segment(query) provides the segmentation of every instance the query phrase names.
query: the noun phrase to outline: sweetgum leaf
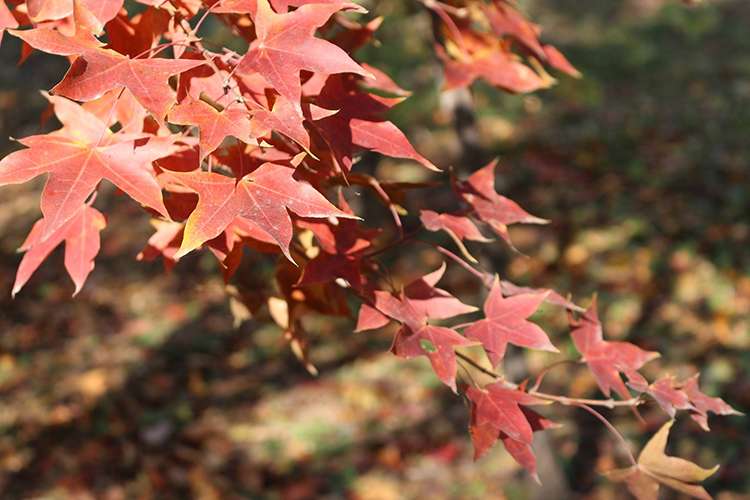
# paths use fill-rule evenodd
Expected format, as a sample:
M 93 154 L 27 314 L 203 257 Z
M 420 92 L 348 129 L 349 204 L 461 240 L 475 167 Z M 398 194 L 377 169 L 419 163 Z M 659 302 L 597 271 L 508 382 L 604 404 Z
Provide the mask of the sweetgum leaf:
M 341 49 L 332 43 L 314 36 L 315 30 L 327 22 L 330 17 L 337 12 L 349 7 L 351 3 L 304 4 L 292 12 L 276 14 L 267 0 L 257 0 L 257 10 L 254 17 L 257 39 L 252 44 L 240 63 L 237 72 L 250 74 L 258 72 L 284 97 L 294 105 L 298 113 L 302 116 L 300 71 L 304 70 L 327 74 L 350 72 L 368 76 L 367 72 L 362 68 Z
M 59 32 L 40 28 L 24 31 L 12 30 L 8 32 L 20 38 L 34 48 L 48 53 L 66 56 L 77 56 L 63 80 L 49 92 L 54 95 L 61 95 L 79 101 L 88 101 L 98 98 L 108 91 L 123 86 L 129 89 L 137 101 L 153 115 L 160 124 L 174 102 L 174 94 L 168 82 L 170 76 L 204 64 L 205 60 L 133 59 L 109 49 L 102 48 L 103 44 L 93 35 L 77 9 L 75 19 L 76 30 L 74 37 L 67 37 Z
M 628 342 L 612 342 L 604 341 L 601 322 L 599 321 L 596 306 L 596 296 L 592 303 L 579 321 L 571 321 L 571 336 L 576 347 L 594 375 L 603 393 L 609 398 L 612 389 L 619 393 L 623 399 L 630 399 L 630 394 L 618 372 L 628 370 L 637 370 L 649 361 L 659 357 L 659 352 L 648 352 Z
M 476 417 L 476 425 L 480 426 L 488 424 L 503 432 L 507 437 L 524 444 L 531 445 L 533 438 L 533 429 L 528 419 L 521 409 L 519 405 L 534 405 L 549 404 L 549 402 L 538 399 L 522 391 L 505 388 L 501 382 L 488 384 L 483 390 L 472 387 L 467 388 L 467 396 L 472 402 Z
M 237 215 L 250 219 L 277 242 L 287 258 L 291 259 L 289 248 L 293 234 L 292 221 L 287 209 L 306 217 L 324 217 L 356 218 L 338 209 L 312 187 L 293 178 L 294 168 L 272 163 L 266 163 L 238 181 L 215 173 L 201 172 L 182 173 L 170 172 L 178 181 L 198 193 L 200 199 L 196 208 L 187 220 L 183 242 L 177 257 L 185 255 L 207 241 L 219 235 Z
M 537 472 L 537 460 L 532 446 L 513 439 L 490 423 L 477 425 L 476 406 L 472 405 L 470 432 L 475 452 L 474 461 L 478 460 L 488 453 L 498 440 L 502 441 L 506 449 L 516 461 L 526 469 L 536 481 L 540 482 Z M 560 425 L 545 418 L 536 412 L 523 406 L 519 406 L 534 432 L 561 427 Z
M 45 222 L 42 241 L 46 239 L 74 217 L 84 202 L 102 179 L 108 179 L 132 198 L 166 216 L 167 212 L 162 200 L 161 189 L 149 168 L 152 161 L 167 155 L 174 140 L 173 136 L 124 141 L 111 145 L 93 147 L 72 139 L 50 135 L 30 136 L 18 141 L 29 148 L 12 153 L 0 161 L 0 185 L 22 183 L 44 173 L 50 174 L 42 195 L 41 206 Z
M 495 169 L 497 165 L 497 159 L 481 169 L 475 172 L 465 181 L 452 176 L 452 182 L 454 190 L 459 197 L 463 201 L 473 210 L 472 215 L 478 220 L 482 222 L 512 246 L 507 226 L 516 223 L 539 224 L 547 224 L 549 221 L 531 215 L 513 201 L 495 192 Z
M 106 217 L 95 209 L 84 204 L 70 220 L 43 241 L 42 236 L 45 226 L 43 218 L 36 222 L 24 243 L 19 250 L 26 251 L 18 269 L 12 295 L 16 295 L 26 283 L 33 273 L 58 245 L 64 241 L 66 244 L 64 265 L 75 285 L 73 296 L 77 295 L 85 282 L 87 277 L 94 267 L 94 259 L 100 250 L 100 231 L 106 227 Z
M 245 142 L 250 141 L 250 124 L 248 111 L 243 108 L 229 108 L 219 111 L 205 102 L 198 100 L 191 100 L 173 108 L 169 113 L 167 120 L 173 123 L 181 125 L 197 125 L 200 132 L 200 161 L 217 148 L 227 136 L 233 136 Z
M 710 496 L 703 487 L 693 483 L 701 482 L 715 473 L 719 466 L 709 469 L 704 469 L 689 461 L 676 457 L 667 456 L 664 452 L 669 432 L 674 421 L 669 421 L 652 437 L 641 452 L 636 466 L 611 471 L 604 473 L 605 477 L 617 482 L 625 482 L 633 495 L 639 500 L 654 500 L 658 499 L 659 485 L 662 484 L 694 498 L 702 500 L 711 500 Z
M 545 299 L 547 295 L 523 294 L 504 299 L 498 280 L 496 279 L 484 306 L 485 318 L 474 323 L 464 331 L 466 337 L 480 341 L 494 367 L 503 359 L 508 342 L 523 347 L 554 352 L 560 352 L 550 341 L 546 333 L 537 325 L 525 320 L 534 313 Z
M 397 332 L 390 351 L 400 358 L 409 360 L 422 355 L 427 356 L 436 374 L 441 381 L 456 391 L 456 382 L 457 362 L 454 346 L 469 346 L 477 344 L 467 339 L 454 330 L 450 328 L 424 324 L 413 330 L 406 324 Z
M 318 118 L 310 116 L 314 124 L 331 148 L 342 169 L 349 172 L 353 163 L 353 153 L 356 146 L 381 153 L 393 157 L 411 159 L 419 162 L 431 170 L 440 170 L 415 150 L 403 133 L 391 122 L 378 116 L 386 112 L 394 105 L 401 102 L 402 98 L 386 98 L 361 92 L 353 79 L 343 75 L 332 75 L 327 80 L 316 101 L 316 105 L 327 110 L 338 110 L 335 114 L 330 114 Z
M 0 44 L 1 44 L 4 32 L 7 29 L 17 28 L 19 26 L 18 23 L 6 4 L 4 0 L 0 4 Z
M 742 415 L 744 414 L 735 410 L 720 398 L 707 396 L 700 391 L 698 384 L 698 374 L 697 374 L 681 384 L 681 389 L 688 397 L 696 411 L 690 415 L 705 431 L 709 431 L 707 417 L 707 413 L 710 412 L 721 415 Z

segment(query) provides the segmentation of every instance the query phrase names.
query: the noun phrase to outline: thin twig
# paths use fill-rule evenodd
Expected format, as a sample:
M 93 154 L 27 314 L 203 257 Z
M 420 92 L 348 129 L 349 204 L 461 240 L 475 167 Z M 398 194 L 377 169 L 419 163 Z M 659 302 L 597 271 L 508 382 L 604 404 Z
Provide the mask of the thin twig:
M 626 451 L 629 458 L 633 466 L 638 467 L 638 465 L 624 438 L 610 422 L 603 416 L 598 412 L 585 404 L 577 403 L 573 403 L 574 405 L 584 409 L 589 412 L 596 416 L 599 420 L 603 422 L 618 439 Z
M 634 407 L 643 404 L 639 397 L 618 401 L 611 399 L 603 400 L 599 400 L 579 398 L 573 398 L 544 393 L 533 390 L 528 392 L 528 394 L 537 398 L 555 402 L 568 406 L 573 405 L 585 405 L 600 406 L 612 409 L 615 407 Z M 495 372 L 483 367 L 467 356 L 458 352 L 455 354 L 481 372 L 492 377 L 497 380 L 502 382 L 505 387 L 513 390 L 518 389 L 519 385 L 506 380 Z
M 409 233 L 403 236 L 368 254 L 363 257 L 364 259 L 368 259 L 378 255 L 412 238 L 424 229 L 424 225 L 421 225 Z
M 438 245 L 428 242 L 421 240 L 411 240 L 411 242 L 426 245 L 434 248 L 438 251 L 449 257 L 454 260 L 461 265 L 466 269 L 479 278 L 484 282 L 484 275 L 466 262 L 458 256 L 452 252 Z
M 535 384 L 531 390 L 536 392 L 539 388 L 543 379 L 548 372 L 550 370 L 555 367 L 566 364 L 579 364 L 583 361 L 579 359 L 580 360 L 565 360 L 559 361 L 550 365 L 544 369 L 538 377 Z

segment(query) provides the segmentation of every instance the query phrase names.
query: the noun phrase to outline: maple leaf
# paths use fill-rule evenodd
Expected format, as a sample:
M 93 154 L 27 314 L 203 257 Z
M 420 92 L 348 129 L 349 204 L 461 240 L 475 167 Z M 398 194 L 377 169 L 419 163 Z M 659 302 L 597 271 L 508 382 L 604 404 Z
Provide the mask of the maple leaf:
M 163 204 L 161 190 L 152 173 L 147 169 L 153 161 L 168 154 L 170 145 L 175 141 L 173 136 L 156 138 L 131 140 L 105 146 L 93 147 L 69 138 L 49 135 L 28 137 L 18 141 L 29 148 L 12 153 L 0 161 L 0 185 L 22 183 L 44 173 L 50 174 L 42 195 L 41 206 L 45 222 L 42 240 L 46 239 L 76 215 L 84 202 L 102 179 L 108 179 L 138 202 L 154 209 L 166 217 L 167 211 Z
M 393 319 L 403 324 L 394 338 L 391 350 L 397 357 L 408 360 L 421 356 L 427 356 L 438 378 L 456 392 L 456 382 L 457 362 L 454 346 L 467 346 L 476 345 L 476 342 L 467 339 L 451 328 L 429 325 L 423 309 L 414 303 L 403 294 L 399 297 L 384 291 L 376 291 L 363 295 L 371 301 L 374 309 L 387 318 Z M 368 321 L 361 317 L 359 323 L 364 327 L 368 326 Z M 373 308 L 367 308 L 363 314 L 371 313 Z M 378 322 L 377 316 L 373 316 L 371 321 Z M 360 311 L 360 317 L 364 312 Z
M 715 473 L 719 466 L 709 469 L 704 469 L 689 461 L 676 457 L 668 456 L 664 453 L 670 428 L 675 421 L 671 420 L 663 425 L 660 429 L 649 441 L 643 449 L 637 461 L 637 465 L 624 469 L 620 469 L 607 472 L 602 475 L 614 481 L 626 483 L 631 493 L 639 500 L 657 500 L 660 486 L 664 485 L 688 496 L 702 500 L 711 500 L 710 496 L 703 487 L 695 484 L 704 480 Z
M 48 99 L 56 117 L 64 127 L 48 134 L 50 135 L 69 138 L 90 146 L 94 145 L 101 140 L 100 145 L 108 145 L 114 135 L 99 117 L 79 104 L 64 97 L 44 95 Z
M 130 18 L 126 11 L 122 11 L 111 21 L 107 23 L 107 33 L 108 43 L 107 47 L 121 54 L 134 58 L 154 47 L 164 33 L 169 31 L 169 15 L 167 9 L 156 8 L 150 5 L 146 10 Z
M 346 280 L 355 289 L 360 289 L 364 281 L 360 269 L 362 258 L 366 249 L 370 247 L 372 241 L 380 234 L 382 230 L 364 230 L 359 227 L 356 220 L 348 219 L 337 220 L 335 225 L 326 219 L 310 219 L 300 218 L 297 222 L 298 226 L 309 230 L 313 233 L 320 244 L 322 252 L 307 263 L 300 278 L 298 286 L 334 281 L 339 278 Z M 354 216 L 353 212 L 339 192 L 339 206 L 341 210 Z
M 695 412 L 691 413 L 691 417 L 706 431 L 709 431 L 707 416 L 708 411 L 721 415 L 742 415 L 744 414 L 735 410 L 720 398 L 707 396 L 700 391 L 698 384 L 698 373 L 681 384 L 680 389 L 686 394 L 694 408 Z
M 595 296 L 591 305 L 578 321 L 571 320 L 571 337 L 584 362 L 588 364 L 598 383 L 603 393 L 609 398 L 612 389 L 618 392 L 624 399 L 630 399 L 630 394 L 619 374 L 620 371 L 631 370 L 637 370 L 650 360 L 660 357 L 660 353 L 646 351 L 628 342 L 611 342 L 603 340 L 602 325 L 598 318 Z
M 27 0 L 26 4 L 29 16 L 32 21 L 36 22 L 54 20 L 58 20 L 70 15 L 73 13 L 73 0 Z
M 544 51 L 538 39 L 541 30 L 538 26 L 530 22 L 519 12 L 503 1 L 495 1 L 488 4 L 481 4 L 480 7 L 486 16 L 488 22 L 493 32 L 499 37 L 511 36 L 512 37 L 530 51 L 539 57 L 544 58 Z
M 220 112 L 204 101 L 192 100 L 174 107 L 168 114 L 167 120 L 178 125 L 197 125 L 200 132 L 200 161 L 217 148 L 227 136 L 233 136 L 245 142 L 249 141 L 250 127 L 249 114 L 246 109 L 234 108 L 226 108 Z
M 485 318 L 474 323 L 463 332 L 466 337 L 480 341 L 494 367 L 503 359 L 508 343 L 523 347 L 554 352 L 559 352 L 557 348 L 551 343 L 546 333 L 537 325 L 526 320 L 530 316 L 536 311 L 542 302 L 546 299 L 546 295 L 528 294 L 517 295 L 509 298 L 504 298 L 499 284 L 499 280 L 495 280 L 484 306 Z
M 43 21 L 58 20 L 69 16 L 74 13 L 74 0 L 28 0 L 26 1 L 29 16 L 34 23 L 38 24 Z M 102 25 L 115 17 L 123 4 L 123 0 L 77 0 L 79 7 L 82 7 Z
M 455 392 L 457 391 L 455 379 L 457 371 L 457 362 L 454 347 L 459 346 L 471 346 L 477 343 L 469 340 L 451 328 L 429 325 L 425 323 L 413 330 L 406 324 L 399 329 L 393 341 L 391 350 L 397 357 L 407 360 L 422 356 L 426 356 L 429 360 L 435 373 L 441 381 L 447 385 Z
M 415 326 L 423 318 L 445 319 L 477 311 L 475 307 L 464 304 L 448 292 L 435 286 L 442 277 L 446 269 L 444 261 L 439 269 L 411 282 L 403 288 L 403 296 L 408 297 L 410 315 L 393 318 L 399 321 L 405 321 L 409 317 Z M 383 326 L 389 322 L 389 316 L 366 304 L 362 305 L 359 316 L 356 332 L 378 328 Z M 384 292 L 376 292 L 377 304 L 383 306 L 384 296 L 391 300 L 392 296 Z M 378 293 L 386 295 L 377 296 Z
M 475 426 L 489 425 L 495 428 L 511 439 L 523 444 L 531 445 L 533 438 L 533 430 L 531 424 L 519 405 L 541 405 L 550 403 L 532 396 L 523 391 L 505 388 L 501 382 L 487 384 L 484 389 L 478 389 L 474 387 L 469 387 L 466 392 L 467 396 L 472 402 L 472 409 L 475 414 Z
M 501 237 L 513 248 L 507 226 L 515 223 L 548 224 L 547 220 L 532 216 L 513 201 L 495 192 L 495 170 L 499 160 L 495 160 L 489 164 L 473 173 L 468 179 L 462 180 L 452 177 L 453 188 L 459 197 L 473 210 L 472 215 L 481 222 L 488 225 L 490 229 Z
M 523 294 L 538 294 L 545 295 L 545 302 L 564 307 L 569 310 L 583 313 L 586 310 L 581 307 L 566 299 L 552 289 L 544 288 L 536 288 L 519 286 L 507 280 L 500 280 L 500 285 L 503 295 L 507 297 Z M 496 279 L 493 275 L 491 279 L 492 280 Z
M 67 37 L 59 32 L 40 28 L 24 31 L 12 30 L 8 32 L 20 38 L 34 48 L 48 53 L 66 56 L 77 56 L 63 80 L 49 92 L 53 95 L 61 95 L 77 101 L 88 101 L 98 98 L 110 90 L 124 86 L 130 90 L 137 101 L 154 116 L 159 123 L 163 123 L 163 119 L 174 102 L 174 94 L 168 82 L 170 76 L 204 64 L 206 60 L 132 59 L 109 49 L 102 48 L 103 44 L 95 38 L 76 9 L 76 28 L 74 37 Z
M 270 111 L 264 108 L 253 109 L 252 116 L 250 123 L 251 129 L 251 135 L 254 137 L 260 137 L 268 134 L 271 130 L 275 130 L 292 139 L 309 151 L 310 147 L 310 139 L 308 134 L 304 127 L 302 118 L 298 113 L 293 103 L 284 97 L 279 97 L 274 103 L 273 107 Z
M 363 303 L 359 311 L 357 324 L 354 331 L 355 333 L 380 328 L 384 326 L 390 322 L 390 318 L 382 313 L 376 308 L 366 303 Z
M 446 84 L 445 90 L 465 88 L 473 83 L 477 78 L 481 77 L 489 83 L 510 93 L 527 93 L 551 86 L 548 82 L 527 66 L 517 61 L 503 49 L 499 47 L 490 48 L 480 51 L 477 55 L 464 60 L 455 60 L 447 56 L 442 48 L 438 47 L 436 51 L 443 60 L 445 67 Z
M 448 213 L 440 214 L 434 211 L 422 209 L 420 219 L 427 230 L 432 231 L 437 231 L 444 230 L 455 242 L 459 247 L 464 255 L 472 262 L 478 262 L 468 251 L 462 241 L 469 240 L 483 242 L 490 242 L 491 240 L 484 237 L 474 223 L 466 215 L 446 214 Z
M 361 256 L 345 254 L 330 254 L 322 251 L 320 254 L 309 261 L 305 266 L 298 285 L 303 286 L 314 284 L 331 282 L 340 279 L 344 280 L 350 284 L 355 290 L 360 289 L 363 280 L 360 268 L 361 264 Z
M 316 28 L 323 25 L 335 13 L 351 6 L 351 3 L 304 4 L 293 12 L 277 14 L 273 10 L 267 0 L 257 0 L 257 11 L 254 17 L 257 39 L 251 45 L 247 53 L 242 59 L 237 69 L 238 73 L 247 73 L 258 72 L 284 97 L 293 103 L 298 113 L 302 116 L 300 71 L 305 70 L 326 74 L 351 72 L 365 76 L 370 75 L 336 45 L 314 36 Z
M 0 2 L 0 45 L 2 42 L 3 35 L 6 29 L 18 28 L 19 24 L 13 15 L 4 1 Z
M 366 12 L 366 10 L 360 6 L 347 0 L 270 0 L 271 5 L 276 12 L 285 13 L 289 7 L 299 7 L 309 4 L 335 4 L 344 5 L 341 10 L 351 10 L 361 12 Z M 249 13 L 254 16 L 257 10 L 258 4 L 258 0 L 225 0 L 209 10 L 215 13 Z
M 506 449 L 517 462 L 525 468 L 536 482 L 540 483 L 537 471 L 537 460 L 532 446 L 513 439 L 490 423 L 486 423 L 482 425 L 477 425 L 476 407 L 472 404 L 471 413 L 470 435 L 475 452 L 474 459 L 476 461 L 485 456 L 500 439 Z M 519 406 L 534 432 L 550 429 L 560 428 L 560 425 L 545 418 L 536 412 L 523 406 Z
M 623 368 L 624 372 L 629 379 L 627 385 L 637 391 L 651 395 L 665 412 L 674 420 L 677 409 L 684 410 L 695 410 L 687 395 L 676 386 L 673 377 L 667 377 L 659 379 L 648 385 L 647 380 L 641 375 L 637 371 Z
M 182 244 L 176 257 L 183 256 L 207 241 L 219 235 L 237 215 L 251 220 L 278 243 L 285 256 L 291 260 L 289 249 L 293 234 L 292 221 L 287 209 L 306 217 L 329 217 L 356 218 L 336 208 L 320 193 L 308 184 L 301 183 L 293 178 L 294 168 L 274 163 L 265 163 L 238 181 L 215 173 L 199 172 L 186 173 L 170 172 L 178 181 L 195 191 L 199 196 L 198 205 L 188 219 Z
M 37 220 L 19 251 L 26 251 L 18 269 L 12 293 L 14 297 L 26 283 L 33 273 L 50 254 L 55 248 L 65 241 L 66 245 L 64 265 L 75 285 L 73 296 L 77 295 L 85 282 L 87 277 L 94 267 L 94 259 L 100 250 L 100 231 L 106 227 L 106 217 L 95 209 L 87 205 L 83 205 L 72 218 L 42 242 L 42 237 L 45 226 L 44 219 Z
M 175 258 L 181 242 L 184 228 L 184 224 L 179 222 L 167 221 L 152 219 L 151 224 L 155 230 L 154 234 L 149 238 L 146 247 L 137 255 L 136 260 L 141 261 L 152 261 L 161 255 L 163 258 L 163 263 L 168 275 L 171 272 L 179 258 Z
M 315 236 L 323 251 L 332 254 L 357 254 L 370 247 L 372 242 L 383 230 L 377 229 L 365 230 L 360 228 L 356 220 L 351 219 L 337 220 L 335 224 L 323 219 L 300 218 L 295 222 L 299 227 L 310 230 Z M 341 210 L 353 216 L 353 212 L 340 192 L 338 203 Z
M 404 288 L 403 292 L 411 304 L 421 316 L 437 319 L 446 319 L 477 311 L 476 307 L 464 304 L 448 292 L 435 286 L 445 273 L 446 265 L 444 261 L 439 269 L 411 282 Z
M 124 88 L 119 90 L 115 89 L 105 93 L 102 97 L 83 103 L 82 106 L 85 110 L 95 115 L 102 123 L 109 119 L 107 125 L 110 127 L 116 123 L 120 123 L 121 129 L 117 135 L 122 135 L 128 131 L 131 133 L 142 133 L 145 127 L 152 125 L 151 118 L 147 119 L 148 113 L 135 99 L 131 92 Z
M 560 51 L 551 45 L 545 45 L 543 49 L 549 65 L 556 69 L 569 75 L 578 78 L 582 77 L 582 74 L 572 65 L 570 63 Z
M 317 119 L 313 116 L 309 117 L 331 148 L 342 168 L 347 171 L 352 168 L 354 145 L 390 156 L 415 160 L 432 170 L 440 170 L 416 151 L 405 136 L 393 123 L 377 116 L 386 112 L 394 105 L 402 101 L 402 98 L 386 98 L 360 92 L 352 79 L 339 75 L 334 75 L 328 78 L 316 101 L 316 105 L 327 110 L 339 110 L 334 114 L 325 115 Z

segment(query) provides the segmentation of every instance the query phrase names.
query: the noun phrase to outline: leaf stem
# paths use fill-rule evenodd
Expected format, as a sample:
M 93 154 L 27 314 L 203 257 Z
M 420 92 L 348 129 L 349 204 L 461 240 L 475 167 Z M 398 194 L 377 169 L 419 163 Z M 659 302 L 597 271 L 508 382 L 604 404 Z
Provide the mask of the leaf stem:
M 555 367 L 566 364 L 579 364 L 583 361 L 579 359 L 580 360 L 565 360 L 559 361 L 548 366 L 544 369 L 538 377 L 536 382 L 531 391 L 538 391 L 543 379 L 549 370 Z
M 626 451 L 629 458 L 633 466 L 638 467 L 638 465 L 627 443 L 623 437 L 611 423 L 603 416 L 598 412 L 589 406 L 585 404 L 579 403 L 572 403 L 573 405 L 584 409 L 589 412 L 595 416 L 606 425 L 609 429 L 618 439 Z
M 109 128 L 109 122 L 111 119 L 116 108 L 118 102 L 121 97 L 124 93 L 125 87 L 122 87 L 117 97 L 114 101 L 110 111 L 105 121 L 104 122 L 104 126 L 98 139 L 95 145 L 92 149 L 98 148 L 100 144 L 103 139 L 106 132 Z
M 363 257 L 364 259 L 368 259 L 376 256 L 412 238 L 424 229 L 424 226 L 420 224 L 421 225 L 409 233 L 403 236 L 368 254 Z
M 454 260 L 461 265 L 466 269 L 479 278 L 484 282 L 484 276 L 481 272 L 477 270 L 472 266 L 467 263 L 456 254 L 438 245 L 428 242 L 421 240 L 412 240 L 412 242 L 429 246 L 434 248 L 438 251 L 449 257 Z
M 537 398 L 562 404 L 567 406 L 576 405 L 588 405 L 605 407 L 611 409 L 615 407 L 634 407 L 643 404 L 639 397 L 618 401 L 612 399 L 602 400 L 579 398 L 573 398 L 544 393 L 534 390 L 529 390 L 528 394 Z M 502 382 L 504 386 L 510 389 L 518 389 L 519 385 L 506 380 L 502 377 L 493 371 L 485 368 L 469 357 L 459 352 L 455 354 L 481 372 L 492 377 L 497 380 Z

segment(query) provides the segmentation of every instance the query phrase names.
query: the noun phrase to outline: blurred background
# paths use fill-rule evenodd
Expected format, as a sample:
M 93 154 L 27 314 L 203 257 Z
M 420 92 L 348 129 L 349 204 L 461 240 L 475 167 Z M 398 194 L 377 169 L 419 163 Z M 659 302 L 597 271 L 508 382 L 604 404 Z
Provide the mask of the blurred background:
M 110 217 L 95 269 L 75 300 L 59 247 L 13 301 L 10 292 L 21 255 L 15 252 L 40 214 L 41 180 L 0 189 L 0 493 L 2 499 L 185 499 L 332 500 L 630 498 L 624 486 L 607 483 L 595 472 L 628 464 L 612 435 L 588 413 L 565 407 L 545 408 L 545 415 L 564 425 L 537 442 L 543 486 L 538 488 L 500 446 L 474 464 L 465 404 L 436 379 L 425 359 L 404 362 L 387 353 L 394 328 L 354 334 L 352 321 L 309 317 L 311 358 L 321 374 L 314 379 L 292 355 L 279 329 L 260 318 L 240 322 L 211 254 L 194 251 L 167 276 L 160 262 L 135 262 L 152 231 L 146 213 L 125 197 L 100 197 L 96 206 Z M 556 45 L 585 76 L 579 80 L 561 75 L 557 86 L 530 96 L 508 96 L 479 82 L 473 87 L 474 111 L 467 111 L 465 92 L 440 96 L 440 67 L 432 54 L 430 17 L 415 1 L 382 0 L 368 5 L 373 15 L 384 15 L 379 48 L 364 48 L 359 55 L 415 94 L 392 111 L 391 119 L 403 128 L 422 155 L 466 174 L 499 155 L 498 189 L 535 215 L 552 220 L 551 225 L 510 229 L 523 258 L 498 242 L 483 252 L 483 262 L 517 284 L 552 287 L 586 307 L 596 290 L 607 339 L 627 339 L 664 356 L 643 369 L 649 379 L 673 374 L 682 380 L 701 370 L 701 388 L 748 414 L 750 404 L 750 1 L 718 0 L 693 8 L 662 0 L 529 0 L 521 3 L 543 30 L 543 41 Z M 717 500 L 750 500 L 750 417 L 714 417 L 706 434 L 684 414 L 679 414 L 666 451 L 705 466 L 723 465 L 704 485 Z M 69 67 L 65 59 L 36 53 L 18 68 L 19 40 L 5 36 L 0 53 L 0 154 L 17 148 L 7 138 L 35 134 L 46 103 L 38 89 L 50 90 Z M 646 404 L 642 424 L 626 409 L 605 412 L 636 453 L 668 416 Z M 583 368 L 557 368 L 544 380 L 544 391 L 599 398 L 593 378 Z M 407 253 L 388 255 L 385 262 L 405 281 L 438 267 L 441 259 L 434 251 L 409 246 Z M 562 309 L 545 305 L 535 317 L 566 356 L 577 357 L 567 338 L 567 319 Z M 423 168 L 385 158 L 365 157 L 362 165 L 391 180 L 428 180 Z M 469 303 L 480 304 L 485 290 L 472 277 L 451 265 L 441 284 Z M 236 287 L 252 287 L 269 263 L 247 251 Z M 554 358 L 544 353 L 514 354 L 520 373 L 536 374 Z M 406 208 L 439 205 L 445 190 L 415 192 Z M 365 219 L 369 226 L 388 226 L 387 211 L 374 207 Z M 218 44 L 227 35 L 209 25 Z M 663 487 L 662 498 L 678 498 Z

